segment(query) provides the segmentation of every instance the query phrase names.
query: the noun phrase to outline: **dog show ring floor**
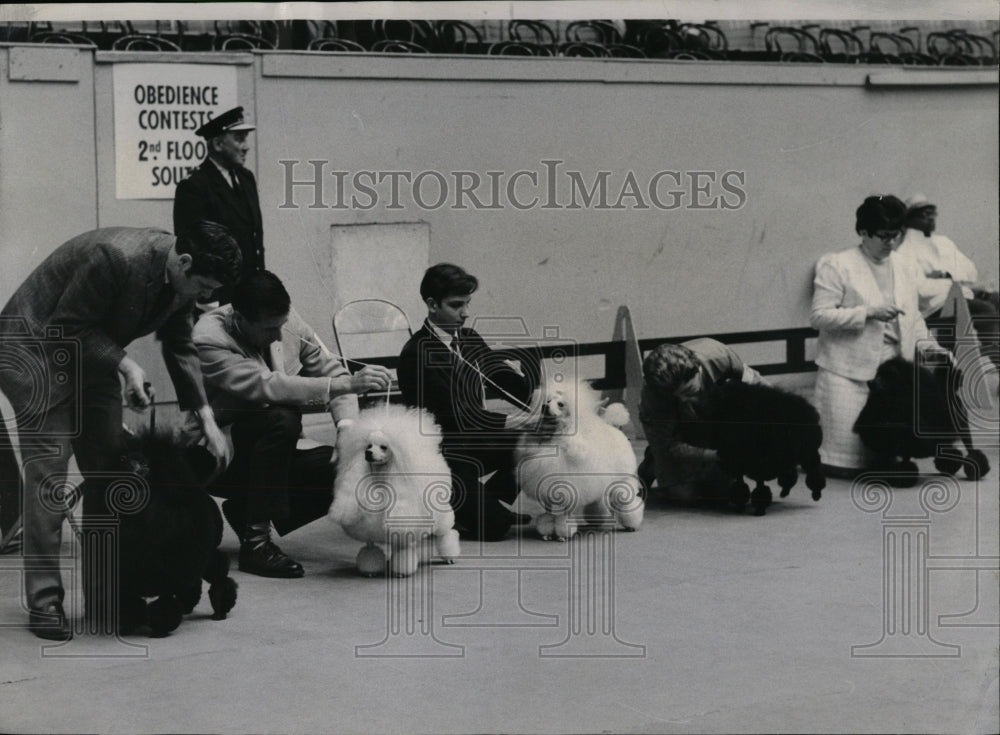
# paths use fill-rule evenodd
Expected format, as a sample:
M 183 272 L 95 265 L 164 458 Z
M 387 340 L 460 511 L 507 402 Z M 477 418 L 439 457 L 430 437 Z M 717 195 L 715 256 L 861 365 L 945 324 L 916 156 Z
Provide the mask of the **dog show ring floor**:
M 650 499 L 642 528 L 634 534 L 589 528 L 568 543 L 543 542 L 531 526 L 515 527 L 504 542 L 464 542 L 457 563 L 424 565 L 409 579 L 364 578 L 353 564 L 360 546 L 325 518 L 276 541 L 307 570 L 304 579 L 267 579 L 234 571 L 240 598 L 226 621 L 211 621 L 207 594 L 177 630 L 165 638 L 77 636 L 67 644 L 47 644 L 30 634 L 21 600 L 20 557 L 0 556 L 0 733 L 435 733 L 998 732 L 998 691 L 998 479 L 1000 472 L 994 413 L 991 438 L 979 439 L 994 469 L 980 482 L 935 475 L 931 460 L 921 460 L 922 482 L 908 490 L 832 478 L 817 503 L 801 481 L 761 517 L 733 508 L 681 507 Z M 66 527 L 63 548 L 69 615 L 79 618 L 82 608 L 73 535 Z M 238 542 L 228 526 L 222 547 L 235 564 Z M 638 457 L 646 444 L 632 442 Z

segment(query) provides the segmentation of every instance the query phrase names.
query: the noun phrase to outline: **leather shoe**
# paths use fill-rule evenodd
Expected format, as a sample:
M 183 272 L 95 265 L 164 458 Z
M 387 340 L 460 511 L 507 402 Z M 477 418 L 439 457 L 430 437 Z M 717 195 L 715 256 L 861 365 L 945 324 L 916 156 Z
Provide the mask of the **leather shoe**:
M 34 635 L 43 639 L 55 641 L 69 641 L 73 636 L 73 632 L 61 603 L 57 602 L 52 602 L 40 610 L 31 610 L 29 617 L 29 628 Z
M 304 570 L 302 566 L 282 552 L 272 541 L 267 540 L 257 543 L 245 542 L 241 545 L 238 561 L 238 567 L 240 571 L 266 577 L 285 578 L 299 578 L 304 576 Z

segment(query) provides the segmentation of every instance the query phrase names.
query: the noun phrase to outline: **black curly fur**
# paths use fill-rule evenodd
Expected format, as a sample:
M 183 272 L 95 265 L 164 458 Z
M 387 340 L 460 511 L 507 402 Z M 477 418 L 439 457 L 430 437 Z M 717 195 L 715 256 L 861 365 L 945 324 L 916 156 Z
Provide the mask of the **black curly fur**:
M 144 476 L 149 487 L 149 502 L 136 513 L 120 514 L 118 528 L 119 572 L 118 619 L 120 633 L 129 634 L 146 625 L 154 636 L 165 636 L 177 628 L 185 614 L 189 614 L 200 601 L 202 578 L 210 584 L 209 596 L 214 612 L 213 619 L 222 620 L 235 604 L 237 584 L 228 575 L 229 561 L 218 548 L 222 538 L 223 526 L 221 514 L 215 502 L 204 489 L 214 467 L 214 459 L 202 447 L 186 447 L 176 442 L 168 433 L 123 435 L 121 453 L 123 469 Z M 145 598 L 156 598 L 146 605 Z
M 926 366 L 917 365 L 901 358 L 895 358 L 882 364 L 869 385 L 869 396 L 853 428 L 865 445 L 877 455 L 879 464 L 888 466 L 897 459 L 906 462 L 913 458 L 934 457 L 935 468 L 940 472 L 954 476 L 963 468 L 968 479 L 978 479 L 986 475 L 990 468 L 986 457 L 973 446 L 967 413 L 959 393 L 963 377 L 960 371 L 949 362 Z M 954 444 L 960 440 L 968 452 L 965 458 Z
M 748 384 L 735 380 L 726 380 L 708 391 L 697 410 L 697 426 L 682 423 L 681 431 L 690 442 L 717 450 L 721 468 L 738 478 L 731 491 L 732 502 L 743 506 L 749 499 L 756 515 L 763 515 L 772 498 L 771 490 L 764 482 L 776 479 L 781 489 L 781 497 L 786 497 L 797 481 L 799 465 L 806 471 L 806 481 L 814 500 L 819 500 L 826 481 L 818 451 L 823 438 L 817 412 L 807 400 L 789 392 L 764 384 Z M 752 493 L 742 479 L 746 475 L 757 484 Z

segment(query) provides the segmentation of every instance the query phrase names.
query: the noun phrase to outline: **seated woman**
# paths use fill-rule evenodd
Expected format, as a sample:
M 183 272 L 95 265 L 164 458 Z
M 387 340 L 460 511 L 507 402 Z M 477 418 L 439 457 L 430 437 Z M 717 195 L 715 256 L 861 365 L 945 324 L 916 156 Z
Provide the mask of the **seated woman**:
M 718 466 L 716 451 L 689 443 L 682 435 L 682 428 L 696 428 L 699 399 L 715 384 L 730 378 L 749 383 L 764 382 L 759 373 L 743 363 L 735 352 L 716 340 L 701 338 L 678 344 L 660 344 L 649 353 L 643 361 L 644 382 L 640 401 L 640 419 L 649 444 L 637 474 L 648 489 L 655 477 L 660 492 L 665 498 L 681 502 L 713 501 L 729 502 L 729 489 L 734 479 Z M 684 435 L 690 438 L 690 430 Z
M 819 333 L 816 361 L 818 368 L 814 401 L 820 416 L 824 439 L 820 454 L 828 474 L 847 476 L 872 465 L 875 458 L 869 455 L 852 428 L 868 397 L 868 381 L 874 378 L 880 364 L 898 355 L 914 361 L 917 349 L 941 349 L 930 336 L 919 309 L 919 285 L 922 277 L 912 259 L 901 257 L 894 251 L 900 242 L 906 207 L 897 197 L 887 196 L 869 196 L 856 211 L 856 231 L 861 237 L 860 245 L 821 256 L 816 266 L 810 323 Z

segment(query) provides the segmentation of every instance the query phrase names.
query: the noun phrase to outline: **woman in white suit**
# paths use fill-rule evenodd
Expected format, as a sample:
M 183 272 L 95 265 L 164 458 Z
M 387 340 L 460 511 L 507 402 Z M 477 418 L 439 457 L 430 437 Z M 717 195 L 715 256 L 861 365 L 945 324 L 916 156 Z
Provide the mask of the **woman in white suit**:
M 853 430 L 853 425 L 868 397 L 867 381 L 874 379 L 878 366 L 897 355 L 912 361 L 918 348 L 935 347 L 919 310 L 918 289 L 922 275 L 913 262 L 894 253 L 900 242 L 906 207 L 897 197 L 888 195 L 868 197 L 856 211 L 856 231 L 861 237 L 860 245 L 821 256 L 816 266 L 810 323 L 819 332 L 815 400 L 823 429 L 822 462 L 830 469 L 856 470 L 869 466 L 872 460 Z

